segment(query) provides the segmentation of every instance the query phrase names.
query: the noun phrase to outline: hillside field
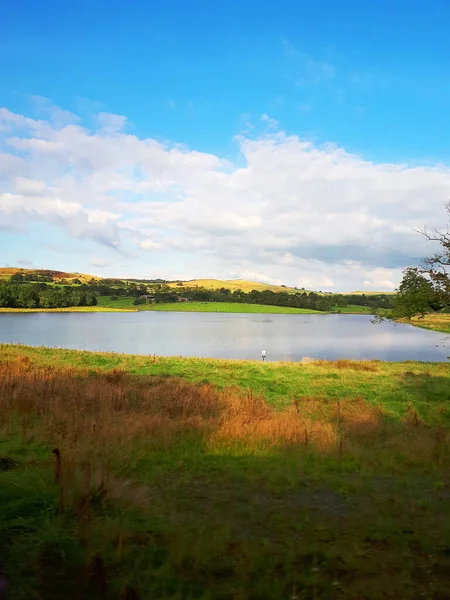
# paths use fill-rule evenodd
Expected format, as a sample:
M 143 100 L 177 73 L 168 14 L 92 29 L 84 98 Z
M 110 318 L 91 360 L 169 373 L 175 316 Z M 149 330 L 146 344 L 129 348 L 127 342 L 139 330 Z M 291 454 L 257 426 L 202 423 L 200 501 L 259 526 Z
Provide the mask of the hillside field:
M 195 279 L 197 280 L 182 281 L 183 286 L 188 287 L 202 287 L 206 289 L 216 290 L 223 288 L 233 291 L 237 290 L 241 290 L 245 292 L 249 292 L 253 290 L 262 291 L 269 290 L 275 292 L 282 292 L 295 293 L 301 291 L 291 287 L 283 287 L 278 285 L 274 285 L 238 279 L 229 280 L 207 279 Z M 168 285 L 173 288 L 179 287 L 177 282 L 173 282 Z
M 273 285 L 241 279 L 224 280 L 212 279 L 197 279 L 180 282 L 187 287 L 195 287 L 216 290 L 223 288 L 233 291 L 238 290 L 249 292 L 253 290 L 262 291 L 268 290 L 278 293 L 283 292 L 292 293 L 301 293 L 305 291 L 308 293 L 312 290 L 306 290 L 303 288 L 295 288 L 287 286 Z M 16 274 L 28 275 L 50 274 L 54 280 L 54 284 L 62 285 L 71 283 L 73 279 L 78 279 L 83 283 L 87 283 L 93 279 L 97 282 L 101 282 L 103 278 L 98 276 L 80 273 L 76 273 L 53 270 L 41 270 L 20 268 L 2 267 L 0 270 L 0 279 L 7 279 Z M 396 292 L 381 292 L 365 291 L 358 292 L 344 292 L 347 294 L 364 294 L 367 296 L 383 294 L 392 294 Z M 145 281 L 137 279 L 116 278 L 116 281 L 126 283 L 140 281 Z M 167 283 L 168 287 L 176 289 L 179 286 L 177 281 Z
M 243 303 L 211 302 L 176 302 L 174 303 L 166 303 L 145 305 L 145 310 L 158 311 L 187 312 L 210 312 L 233 313 L 249 313 L 272 314 L 325 314 L 314 310 L 278 306 Z
M 101 279 L 100 277 L 79 273 L 73 273 L 54 270 L 42 270 L 28 269 L 4 267 L 0 267 L 0 279 L 8 279 L 13 275 L 18 274 L 27 275 L 25 274 L 34 275 L 39 275 L 48 274 L 52 276 L 56 283 L 63 284 L 71 283 L 73 279 L 79 279 L 82 283 L 86 283 L 93 279 L 97 281 Z

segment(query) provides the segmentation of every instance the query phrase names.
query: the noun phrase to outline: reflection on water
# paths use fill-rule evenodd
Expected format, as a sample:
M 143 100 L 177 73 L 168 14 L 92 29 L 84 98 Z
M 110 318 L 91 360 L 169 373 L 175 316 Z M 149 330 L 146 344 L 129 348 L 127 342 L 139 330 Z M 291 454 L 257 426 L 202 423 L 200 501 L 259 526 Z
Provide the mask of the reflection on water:
M 60 313 L 0 314 L 0 342 L 139 354 L 176 355 L 244 359 L 260 359 L 262 349 L 267 350 L 267 360 L 301 360 L 303 356 L 326 359 L 349 358 L 360 359 L 446 361 L 450 352 L 450 348 L 442 345 L 445 334 L 401 324 L 385 323 L 373 325 L 369 315 L 269 315 L 209 313 L 137 312 L 133 313 Z

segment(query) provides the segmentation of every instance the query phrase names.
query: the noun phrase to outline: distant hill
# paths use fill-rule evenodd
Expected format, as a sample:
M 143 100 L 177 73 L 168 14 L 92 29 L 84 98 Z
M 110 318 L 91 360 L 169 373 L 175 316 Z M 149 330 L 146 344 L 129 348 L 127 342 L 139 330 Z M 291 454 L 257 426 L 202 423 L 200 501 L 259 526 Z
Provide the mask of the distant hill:
M 56 270 L 44 269 L 32 269 L 5 267 L 0 269 L 0 279 L 8 279 L 13 275 L 17 274 L 39 276 L 45 276 L 52 277 L 54 281 L 61 283 L 70 282 L 74 279 L 79 279 L 83 284 L 93 279 L 98 281 L 102 278 L 86 274 L 78 273 L 64 272 Z
M 181 281 L 182 285 L 188 287 L 202 287 L 206 289 L 214 290 L 222 288 L 228 289 L 233 291 L 237 290 L 241 290 L 245 292 L 249 292 L 253 290 L 262 291 L 269 290 L 275 292 L 283 292 L 294 293 L 304 291 L 303 289 L 296 289 L 291 287 L 274 285 L 267 284 L 238 279 L 229 280 L 207 279 L 194 279 L 196 280 Z M 173 282 L 168 284 L 171 288 L 176 288 L 179 282 Z
M 223 288 L 233 291 L 240 289 L 245 292 L 249 292 L 253 290 L 262 291 L 268 290 L 278 293 L 282 292 L 293 293 L 297 293 L 305 291 L 309 293 L 311 290 L 280 285 L 273 285 L 257 282 L 239 279 L 226 280 L 212 279 L 195 279 L 193 280 L 181 281 L 182 285 L 186 287 L 197 287 L 212 290 Z M 65 284 L 66 283 L 71 283 L 73 279 L 77 279 L 82 283 L 87 283 L 92 280 L 101 281 L 105 278 L 82 273 L 66 272 L 56 270 L 15 268 L 11 267 L 0 268 L 0 279 L 8 279 L 15 274 L 51 277 L 55 283 Z M 124 282 L 149 283 L 150 281 L 158 283 L 165 283 L 170 287 L 176 289 L 179 285 L 180 281 L 165 282 L 164 280 L 154 280 L 115 278 L 106 278 L 107 281 Z M 338 292 L 347 295 L 360 295 L 373 296 L 383 294 L 395 294 L 396 292 L 354 291 L 350 292 Z M 325 292 L 327 296 L 331 292 Z
M 345 292 L 346 295 L 363 295 L 367 296 L 384 295 L 394 295 L 398 292 L 392 291 L 352 291 L 350 292 Z

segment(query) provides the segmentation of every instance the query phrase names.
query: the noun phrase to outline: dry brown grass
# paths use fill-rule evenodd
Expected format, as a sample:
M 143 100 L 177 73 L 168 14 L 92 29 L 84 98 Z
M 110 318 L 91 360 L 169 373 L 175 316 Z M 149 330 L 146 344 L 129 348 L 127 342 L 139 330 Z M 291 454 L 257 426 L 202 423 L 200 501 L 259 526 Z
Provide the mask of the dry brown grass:
M 415 316 L 410 319 L 399 319 L 399 322 L 408 323 L 420 327 L 439 331 L 447 333 L 450 333 L 450 314 L 440 313 L 433 313 L 422 316 Z
M 228 289 L 232 291 L 241 290 L 245 292 L 249 292 L 253 290 L 263 291 L 268 290 L 276 292 L 286 292 L 293 293 L 299 291 L 294 288 L 288 287 L 282 287 L 278 285 L 273 285 L 245 280 L 238 279 L 228 280 L 206 279 L 197 279 L 182 282 L 184 287 L 196 287 L 214 290 L 222 288 Z M 177 282 L 173 282 L 168 284 L 171 288 L 177 288 Z
M 379 365 L 377 361 L 373 361 L 363 360 L 360 361 L 356 360 L 340 359 L 333 361 L 306 359 L 305 362 L 316 366 L 325 367 L 330 370 L 336 369 L 341 370 L 349 370 L 358 371 L 377 372 L 379 369 Z
M 182 443 L 194 443 L 204 452 L 222 452 L 237 444 L 248 454 L 291 448 L 356 458 L 369 457 L 372 465 L 394 450 L 411 463 L 425 465 L 433 463 L 439 453 L 439 463 L 448 460 L 448 430 L 424 425 L 413 406 L 407 407 L 403 421 L 392 422 L 379 408 L 373 406 L 361 397 L 332 401 L 314 397 L 300 397 L 284 410 L 276 410 L 261 397 L 232 388 L 219 391 L 211 385 L 196 385 L 181 379 L 130 375 L 120 370 L 105 372 L 75 370 L 70 368 L 36 367 L 26 358 L 0 364 L 0 427 L 11 434 L 18 430 L 23 440 L 36 440 L 60 449 L 65 472 L 71 471 L 86 480 L 85 465 L 100 479 L 105 479 L 109 463 L 125 459 L 136 448 L 167 448 Z M 350 361 L 335 361 L 334 367 L 367 370 L 369 364 Z

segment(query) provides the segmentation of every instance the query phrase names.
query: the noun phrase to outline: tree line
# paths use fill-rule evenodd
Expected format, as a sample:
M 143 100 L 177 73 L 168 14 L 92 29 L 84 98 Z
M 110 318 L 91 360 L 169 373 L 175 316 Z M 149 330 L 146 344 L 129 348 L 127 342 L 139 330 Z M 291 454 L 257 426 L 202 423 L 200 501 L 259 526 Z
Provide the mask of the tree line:
M 77 287 L 65 286 L 50 286 L 45 283 L 14 283 L 9 281 L 7 282 L 0 282 L 0 307 L 13 308 L 57 308 L 79 306 L 93 306 L 97 305 L 97 295 L 84 286 Z
M 252 290 L 248 293 L 238 289 L 234 291 L 224 288 L 213 290 L 201 288 L 191 288 L 187 287 L 172 289 L 167 286 L 161 286 L 161 289 L 153 292 L 154 301 L 159 303 L 176 302 L 181 298 L 185 298 L 190 301 L 211 302 L 234 302 L 308 309 L 327 312 L 334 310 L 338 311 L 350 305 L 365 306 L 370 308 L 372 312 L 378 309 L 391 309 L 391 296 L 384 294 L 373 296 L 342 294 L 320 294 L 313 292 L 301 292 L 295 293 Z M 136 299 L 136 304 L 141 304 L 140 299 Z
M 33 282 L 15 275 L 9 281 L 0 283 L 0 307 L 19 308 L 55 308 L 77 306 L 96 306 L 98 296 L 109 296 L 113 299 L 124 297 L 134 297 L 136 305 L 146 303 L 146 299 L 140 297 L 151 294 L 156 303 L 176 302 L 183 298 L 190 301 L 211 302 L 229 302 L 267 305 L 309 309 L 327 312 L 327 311 L 343 309 L 350 304 L 369 307 L 372 312 L 381 308 L 386 309 L 391 308 L 391 297 L 384 294 L 374 296 L 335 294 L 320 294 L 313 292 L 302 292 L 294 293 L 253 290 L 249 292 L 238 290 L 233 291 L 223 288 L 212 290 L 195 287 L 178 287 L 174 289 L 163 283 L 152 282 L 147 284 L 135 282 L 127 283 L 120 280 L 100 280 L 82 284 L 75 280 L 72 285 L 50 285 L 44 282 Z
M 448 218 L 448 223 L 445 230 L 428 230 L 427 228 L 419 229 L 418 233 L 434 244 L 436 249 L 434 254 L 423 259 L 420 266 L 406 268 L 403 272 L 403 277 L 393 303 L 393 308 L 387 318 L 397 319 L 402 317 L 409 318 L 417 315 L 422 316 L 429 313 L 436 312 L 450 313 L 450 202 L 445 207 Z

